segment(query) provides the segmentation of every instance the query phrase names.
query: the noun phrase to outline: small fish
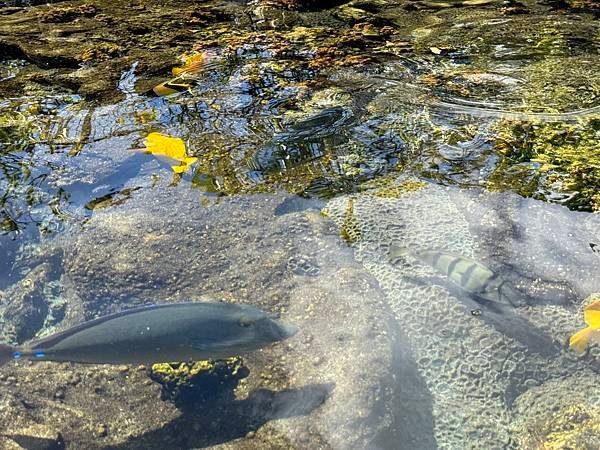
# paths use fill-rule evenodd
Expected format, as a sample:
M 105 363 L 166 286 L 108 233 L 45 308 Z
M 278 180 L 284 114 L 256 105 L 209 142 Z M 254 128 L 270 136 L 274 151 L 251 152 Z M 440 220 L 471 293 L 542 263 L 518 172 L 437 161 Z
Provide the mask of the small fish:
M 589 245 L 592 251 L 593 252 L 599 255 L 600 255 L 600 246 L 597 244 L 593 243 L 589 243 Z
M 272 343 L 291 337 L 297 332 L 297 328 L 277 321 L 255 307 L 222 303 L 181 303 L 147 306 L 128 310 L 89 321 L 34 342 L 22 348 L 0 344 L 0 365 L 14 359 L 25 359 L 48 361 L 63 361 L 96 364 L 142 364 L 225 358 L 256 350 Z
M 157 132 L 152 132 L 145 138 L 145 152 L 158 157 L 162 156 L 179 162 L 181 164 L 172 166 L 172 170 L 176 173 L 185 173 L 192 164 L 197 161 L 198 158 L 188 156 L 185 144 L 182 139 L 161 134 Z
M 191 83 L 179 77 L 163 82 L 156 86 L 149 92 L 159 97 L 172 95 L 178 93 L 189 91 L 192 87 Z
M 569 344 L 578 354 L 583 354 L 591 342 L 600 342 L 600 300 L 596 300 L 587 306 L 584 310 L 584 321 L 588 326 L 571 336 L 569 340 Z
M 390 250 L 389 260 L 393 264 L 407 255 L 411 255 L 418 260 L 429 265 L 437 271 L 446 276 L 455 284 L 462 289 L 478 297 L 486 300 L 511 304 L 515 306 L 523 306 L 522 296 L 508 281 L 504 280 L 487 267 L 471 259 L 458 255 L 441 251 L 431 250 L 410 250 L 393 245 Z

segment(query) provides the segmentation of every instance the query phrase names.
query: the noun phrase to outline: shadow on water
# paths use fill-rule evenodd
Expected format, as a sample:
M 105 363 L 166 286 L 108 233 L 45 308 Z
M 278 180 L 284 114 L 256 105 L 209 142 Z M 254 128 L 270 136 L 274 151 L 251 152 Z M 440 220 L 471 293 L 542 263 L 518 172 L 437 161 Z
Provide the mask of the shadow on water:
M 223 399 L 213 404 L 207 404 L 185 407 L 178 418 L 160 428 L 140 436 L 136 436 L 121 444 L 102 447 L 103 450 L 158 449 L 177 449 L 200 448 L 221 444 L 243 437 L 259 428 L 270 420 L 288 418 L 309 415 L 326 401 L 333 391 L 334 384 L 313 384 L 296 389 L 289 389 L 277 392 L 265 389 L 254 391 L 248 398 L 241 400 L 231 398 Z

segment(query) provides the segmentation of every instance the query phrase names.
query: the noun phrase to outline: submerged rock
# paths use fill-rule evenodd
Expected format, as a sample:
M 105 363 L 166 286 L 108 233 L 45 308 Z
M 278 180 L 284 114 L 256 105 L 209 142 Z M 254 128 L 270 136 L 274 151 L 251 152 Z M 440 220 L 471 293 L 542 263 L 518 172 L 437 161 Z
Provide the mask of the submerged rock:
M 531 387 L 553 380 L 560 380 L 576 372 L 585 380 L 594 380 L 597 362 L 592 358 L 579 359 L 561 345 L 571 334 L 581 328 L 580 305 L 589 294 L 598 289 L 600 262 L 588 245 L 599 238 L 600 218 L 593 214 L 572 212 L 563 207 L 509 194 L 496 194 L 427 184 L 419 189 L 396 196 L 378 196 L 368 192 L 338 197 L 328 203 L 326 210 L 343 232 L 348 223 L 348 202 L 352 200 L 352 233 L 360 238 L 352 242 L 357 258 L 382 286 L 399 327 L 407 334 L 410 347 L 416 356 L 418 370 L 431 393 L 435 438 L 440 447 L 517 448 L 512 432 L 511 406 L 517 397 Z M 528 306 L 506 307 L 479 300 L 457 288 L 428 264 L 409 259 L 397 264 L 390 264 L 391 246 L 449 252 L 480 262 L 516 286 Z M 389 191 L 394 192 L 407 182 L 401 178 L 390 184 Z M 531 419 L 535 414 L 524 408 L 521 413 Z
M 6 342 L 22 342 L 32 338 L 37 332 L 41 330 L 49 313 L 49 307 L 44 294 L 44 287 L 52 278 L 52 267 L 48 264 L 41 264 L 29 272 L 26 277 L 10 288 L 5 295 L 7 301 L 0 306 L 0 313 L 3 321 L 2 334 Z
M 534 387 L 522 395 L 515 401 L 514 410 L 516 418 L 514 432 L 522 448 L 533 448 L 562 449 L 566 448 L 585 449 L 595 449 L 600 439 L 600 398 L 595 380 L 574 374 L 564 379 L 551 381 L 540 386 Z
M 23 448 L 29 450 L 60 450 L 66 448 L 62 437 L 60 433 L 48 426 L 41 424 L 35 424 L 24 428 L 13 431 L 10 430 L 3 432 L 8 436 L 16 443 L 20 446 L 16 448 Z
M 119 448 L 164 448 L 174 444 L 187 448 L 228 442 L 253 432 L 253 441 L 269 447 L 296 446 L 312 448 L 323 445 L 335 448 L 368 448 L 377 441 L 384 449 L 401 440 L 434 448 L 430 399 L 401 330 L 390 320 L 384 298 L 374 279 L 355 262 L 352 253 L 329 222 L 312 208 L 278 215 L 278 207 L 287 197 L 280 195 L 259 195 L 219 199 L 217 203 L 202 208 L 198 192 L 182 186 L 138 190 L 127 203 L 95 211 L 83 230 L 71 232 L 40 251 L 57 266 L 64 297 L 68 298 L 64 326 L 136 304 L 171 301 L 224 299 L 228 301 L 251 304 L 280 315 L 282 319 L 299 327 L 300 333 L 286 343 L 243 357 L 249 373 L 232 395 L 226 393 L 213 403 L 208 414 L 191 407 L 176 413 L 164 405 L 147 417 L 128 420 L 129 425 L 118 424 L 108 408 L 95 419 L 107 425 L 110 433 L 100 439 Z M 147 395 L 140 396 L 139 389 L 147 389 L 136 373 L 110 368 L 111 383 L 96 387 L 106 401 L 149 402 Z M 169 396 L 186 403 L 192 394 L 175 372 L 191 373 L 202 366 L 179 365 L 159 368 L 162 379 L 173 391 Z M 64 389 L 64 404 L 69 405 L 75 399 L 94 398 L 85 382 Z M 69 426 L 64 431 L 65 440 L 75 446 L 85 437 Z M 27 383 L 14 387 L 19 394 L 27 396 L 31 385 Z M 137 386 L 129 394 L 122 390 L 127 382 Z M 243 439 L 232 448 L 245 448 Z M 156 419 L 160 410 L 164 410 L 164 419 Z M 194 424 L 201 431 L 189 434 Z M 86 409 L 86 414 L 95 417 L 95 411 Z M 220 376 L 213 380 L 218 384 L 224 380 Z

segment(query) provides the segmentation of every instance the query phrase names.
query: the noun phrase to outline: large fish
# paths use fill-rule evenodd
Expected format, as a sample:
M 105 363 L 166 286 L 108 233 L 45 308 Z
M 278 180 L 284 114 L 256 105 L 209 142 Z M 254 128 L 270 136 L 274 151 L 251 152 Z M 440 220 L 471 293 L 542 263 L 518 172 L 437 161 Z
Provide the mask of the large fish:
M 446 276 L 456 285 L 467 292 L 481 299 L 510 304 L 514 306 L 524 306 L 523 296 L 507 281 L 501 278 L 489 268 L 478 262 L 460 255 L 436 250 L 410 250 L 393 245 L 390 250 L 390 262 L 394 263 L 405 256 L 410 255 L 420 261 L 429 265 L 437 271 Z
M 48 361 L 63 361 L 98 364 L 147 364 L 151 363 L 224 358 L 256 350 L 267 345 L 287 338 L 295 334 L 296 328 L 276 321 L 263 312 L 254 307 L 221 303 L 182 303 L 147 306 L 128 310 L 92 320 L 34 342 L 22 348 L 0 344 L 0 365 L 14 359 L 23 358 Z

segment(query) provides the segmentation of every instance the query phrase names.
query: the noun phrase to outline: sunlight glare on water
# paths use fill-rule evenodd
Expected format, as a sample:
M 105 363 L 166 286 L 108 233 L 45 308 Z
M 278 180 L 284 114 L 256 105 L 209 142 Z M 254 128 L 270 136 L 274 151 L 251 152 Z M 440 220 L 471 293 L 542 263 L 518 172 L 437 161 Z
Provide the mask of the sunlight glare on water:
M 323 8 L 315 2 L 263 1 L 183 3 L 166 15 L 143 2 L 128 10 L 131 18 L 104 2 L 0 5 L 0 110 L 0 342 L 17 346 L 0 369 L 2 445 L 24 445 L 33 440 L 79 448 L 176 449 L 223 445 L 229 448 L 442 449 L 483 448 L 596 448 L 600 421 L 597 336 L 600 283 L 600 23 L 583 2 L 464 0 L 424 1 L 336 1 Z M 141 305 L 215 300 L 254 306 L 300 330 L 294 337 L 238 358 L 193 362 L 150 361 L 142 367 L 21 362 L 28 357 L 46 358 L 48 348 L 28 353 L 26 343 L 91 319 Z M 19 34 L 31 13 L 44 39 L 55 39 L 55 48 L 31 49 Z M 74 56 L 58 56 L 67 42 L 82 49 Z M 88 26 L 99 35 L 80 34 Z M 198 348 L 219 343 L 192 342 Z

